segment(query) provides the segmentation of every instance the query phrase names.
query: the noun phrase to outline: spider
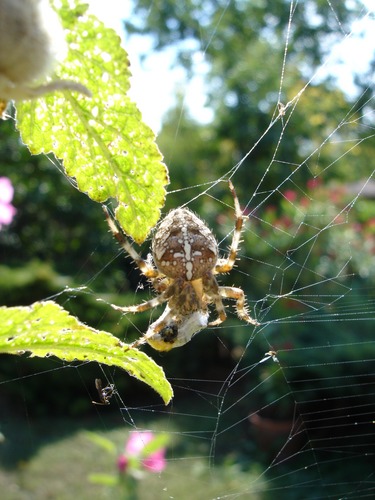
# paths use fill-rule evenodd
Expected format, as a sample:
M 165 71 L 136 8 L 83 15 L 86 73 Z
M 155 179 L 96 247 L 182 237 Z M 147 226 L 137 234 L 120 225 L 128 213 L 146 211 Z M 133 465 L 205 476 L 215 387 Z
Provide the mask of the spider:
M 223 299 L 232 299 L 236 301 L 235 308 L 240 319 L 255 326 L 260 324 L 250 316 L 246 309 L 244 291 L 240 288 L 218 285 L 215 275 L 230 272 L 235 264 L 243 223 L 246 217 L 242 214 L 237 196 L 231 181 L 229 181 L 229 187 L 233 196 L 236 220 L 231 245 L 228 256 L 224 258 L 218 258 L 218 244 L 212 232 L 199 217 L 187 208 L 178 208 L 170 211 L 157 227 L 151 245 L 153 263 L 156 267 L 148 260 L 144 260 L 135 250 L 131 244 L 123 235 L 110 215 L 106 207 L 103 207 L 110 230 L 121 245 L 134 261 L 144 275 L 149 279 L 158 295 L 150 300 L 137 305 L 123 307 L 112 305 L 114 309 L 124 312 L 140 312 L 148 310 L 163 303 L 167 303 L 164 313 L 150 325 L 146 333 L 138 340 L 132 343 L 130 347 L 137 347 L 146 342 L 159 351 L 167 351 L 185 344 L 197 333 L 205 327 L 219 325 L 227 319 Z M 217 317 L 214 321 L 208 322 L 210 303 L 216 309 Z

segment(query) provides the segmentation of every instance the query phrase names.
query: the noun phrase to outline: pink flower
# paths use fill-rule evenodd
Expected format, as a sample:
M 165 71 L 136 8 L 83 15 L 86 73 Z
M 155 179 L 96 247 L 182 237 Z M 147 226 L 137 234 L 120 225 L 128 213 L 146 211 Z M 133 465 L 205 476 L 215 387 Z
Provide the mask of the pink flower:
M 9 225 L 11 222 L 16 212 L 16 210 L 11 203 L 13 198 L 14 190 L 10 180 L 6 177 L 0 177 L 0 230 L 3 225 Z
M 165 450 L 166 449 L 162 448 L 151 454 L 143 460 L 143 464 L 145 468 L 155 473 L 160 472 L 164 469 L 166 465 L 165 454 Z
M 307 196 L 303 196 L 299 201 L 299 202 L 301 206 L 301 207 L 306 208 L 310 205 L 311 199 L 310 200 Z
M 317 178 L 312 178 L 307 181 L 307 188 L 310 190 L 316 189 L 321 183 L 321 179 Z
M 155 437 L 153 433 L 149 431 L 136 431 L 131 433 L 125 447 L 124 453 L 119 456 L 117 464 L 120 472 L 124 472 L 129 468 L 133 468 L 138 469 L 142 467 L 153 472 L 160 472 L 165 468 L 166 464 L 165 454 L 166 449 L 163 447 L 147 452 L 148 445 L 154 441 Z
M 120 472 L 125 472 L 125 469 L 126 471 L 128 465 L 128 461 L 127 457 L 123 454 L 118 457 L 117 465 Z
M 286 190 L 283 194 L 284 198 L 291 202 L 295 201 L 297 197 L 297 193 L 293 190 Z

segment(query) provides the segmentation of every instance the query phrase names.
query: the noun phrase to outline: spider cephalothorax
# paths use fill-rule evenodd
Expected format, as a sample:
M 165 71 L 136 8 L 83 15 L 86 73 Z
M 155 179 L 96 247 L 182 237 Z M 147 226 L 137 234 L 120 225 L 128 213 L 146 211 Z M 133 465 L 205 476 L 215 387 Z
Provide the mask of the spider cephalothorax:
M 159 224 L 152 240 L 152 255 L 156 268 L 140 257 L 129 242 L 123 236 L 105 208 L 107 220 L 114 235 L 134 260 L 144 275 L 149 278 L 159 295 L 149 301 L 133 306 L 124 307 L 112 306 L 116 309 L 126 312 L 141 312 L 166 302 L 167 304 L 164 312 L 148 329 L 145 335 L 131 345 L 135 347 L 146 342 L 159 351 L 166 351 L 185 344 L 197 333 L 208 325 L 217 325 L 226 320 L 226 314 L 222 299 L 236 299 L 236 310 L 239 318 L 253 325 L 259 324 L 248 313 L 245 306 L 245 298 L 242 289 L 218 285 L 215 275 L 228 272 L 233 268 L 236 258 L 244 217 L 241 212 L 238 200 L 231 182 L 229 183 L 235 204 L 236 222 L 231 247 L 227 258 L 218 258 L 218 244 L 213 234 L 203 221 L 187 208 L 179 208 L 171 211 Z M 214 321 L 208 323 L 209 314 L 208 305 L 213 304 L 218 316 Z

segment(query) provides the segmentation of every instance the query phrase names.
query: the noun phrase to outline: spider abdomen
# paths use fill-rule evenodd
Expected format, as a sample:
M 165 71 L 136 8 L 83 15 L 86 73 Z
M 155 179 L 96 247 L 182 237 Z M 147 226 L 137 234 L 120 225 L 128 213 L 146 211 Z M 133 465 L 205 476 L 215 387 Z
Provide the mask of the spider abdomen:
M 152 250 L 154 262 L 158 269 L 166 276 L 173 279 L 182 278 L 187 281 L 192 281 L 201 278 L 215 267 L 218 256 L 218 246 L 215 237 L 205 223 L 191 211 L 185 208 L 179 208 L 171 211 L 162 221 L 158 227 L 153 239 Z

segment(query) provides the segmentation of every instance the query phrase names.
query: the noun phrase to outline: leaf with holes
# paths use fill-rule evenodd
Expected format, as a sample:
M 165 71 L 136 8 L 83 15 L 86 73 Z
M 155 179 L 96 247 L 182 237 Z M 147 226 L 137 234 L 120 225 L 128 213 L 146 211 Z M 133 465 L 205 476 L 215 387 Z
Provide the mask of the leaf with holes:
M 92 361 L 124 369 L 131 375 L 153 388 L 162 398 L 166 404 L 170 401 L 173 395 L 172 389 L 162 369 L 150 358 L 143 352 L 131 348 L 109 333 L 91 328 L 81 323 L 57 304 L 51 301 L 38 302 L 29 307 L 0 307 L 0 353 L 17 354 L 30 353 L 30 356 L 45 357 L 54 356 L 66 361 Z
M 79 189 L 101 204 L 109 198 L 115 198 L 118 203 L 119 221 L 123 230 L 138 243 L 142 242 L 160 217 L 160 211 L 165 201 L 165 188 L 169 181 L 167 169 L 163 162 L 152 131 L 142 120 L 141 114 L 128 95 L 130 72 L 127 54 L 121 46 L 119 37 L 113 30 L 106 27 L 94 16 L 85 14 L 83 6 L 77 0 L 75 9 L 71 9 L 71 2 L 64 0 L 58 12 L 64 25 L 69 50 L 66 60 L 56 70 L 56 78 L 78 81 L 90 90 L 93 97 L 89 98 L 67 90 L 59 94 L 50 94 L 33 101 L 17 103 L 17 126 L 25 143 L 33 154 L 52 152 L 62 160 L 67 174 L 75 179 Z

